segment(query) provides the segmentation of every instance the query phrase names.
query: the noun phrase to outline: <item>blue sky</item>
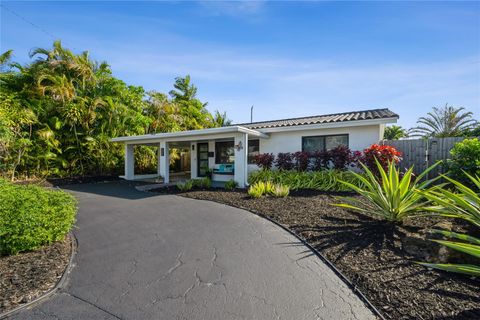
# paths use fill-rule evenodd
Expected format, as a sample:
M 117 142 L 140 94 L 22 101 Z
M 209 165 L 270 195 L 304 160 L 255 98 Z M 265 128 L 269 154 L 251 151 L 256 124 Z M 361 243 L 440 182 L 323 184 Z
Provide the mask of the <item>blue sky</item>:
M 250 105 L 254 105 L 254 121 L 387 107 L 400 114 L 399 124 L 407 128 L 414 126 L 417 118 L 437 106 L 447 103 L 465 107 L 480 118 L 480 2 L 337 2 L 333 1 L 311 2 L 269 2 L 265 1 L 211 2 L 205 1 L 139 2 L 113 1 L 91 2 L 22 2 L 2 1 L 1 16 L 1 50 L 14 49 L 16 62 L 28 62 L 28 51 L 34 47 L 50 47 L 53 39 L 61 39 L 65 46 L 77 51 L 89 50 L 94 59 L 105 60 L 110 64 L 115 75 L 129 84 L 142 85 L 145 89 L 169 92 L 175 77 L 190 74 L 199 91 L 199 98 L 209 102 L 209 110 L 225 110 L 235 122 L 249 122 Z

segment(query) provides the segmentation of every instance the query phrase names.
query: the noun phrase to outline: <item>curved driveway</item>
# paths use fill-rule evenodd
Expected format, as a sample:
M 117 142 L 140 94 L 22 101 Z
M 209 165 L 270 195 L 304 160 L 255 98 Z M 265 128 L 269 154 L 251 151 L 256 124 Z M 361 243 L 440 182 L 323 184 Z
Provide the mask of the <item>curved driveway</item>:
M 15 315 L 14 319 L 246 319 L 372 319 L 373 315 L 347 286 L 325 265 L 295 238 L 277 226 L 246 211 L 211 202 L 188 199 L 171 195 L 155 195 L 136 191 L 131 184 L 123 182 L 69 186 L 80 202 L 77 226 L 74 232 L 78 240 L 78 250 L 74 268 L 64 289 L 43 303 Z

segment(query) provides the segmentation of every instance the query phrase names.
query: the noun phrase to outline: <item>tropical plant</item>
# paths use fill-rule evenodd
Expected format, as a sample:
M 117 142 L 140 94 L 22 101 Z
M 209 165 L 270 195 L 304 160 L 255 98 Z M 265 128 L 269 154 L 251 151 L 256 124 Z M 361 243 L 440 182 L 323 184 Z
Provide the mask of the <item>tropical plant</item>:
M 357 193 L 362 197 L 341 197 L 342 203 L 335 204 L 335 206 L 346 208 L 362 213 L 378 217 L 391 222 L 401 222 L 406 218 L 415 215 L 424 210 L 428 202 L 419 191 L 424 190 L 434 181 L 432 180 L 421 181 L 426 174 L 437 165 L 431 166 L 418 176 L 417 178 L 413 179 L 413 166 L 402 175 L 395 165 L 393 161 L 389 162 L 386 171 L 378 160 L 376 162 L 379 175 L 377 175 L 369 169 L 366 165 L 362 165 L 366 175 L 361 175 L 357 173 L 353 173 L 362 184 L 360 187 L 347 181 L 339 181 Z
M 278 153 L 275 163 L 276 167 L 280 170 L 291 170 L 294 168 L 293 155 L 293 154 L 288 152 L 286 153 Z
M 425 197 L 435 204 L 426 209 L 430 211 L 449 218 L 458 218 L 467 221 L 480 229 L 480 195 L 473 190 L 458 181 L 445 177 L 450 182 L 455 186 L 456 192 L 443 188 L 433 188 L 424 192 Z M 442 240 L 431 240 L 457 251 L 463 252 L 476 258 L 480 259 L 480 239 L 469 235 L 443 230 L 432 230 L 432 232 L 443 235 L 448 238 L 462 241 Z M 443 263 L 444 264 L 434 263 L 425 263 L 421 262 L 420 264 L 430 268 L 434 268 L 446 271 L 461 273 L 474 276 L 480 276 L 480 265 Z M 476 187 L 480 191 L 480 179 L 478 176 L 474 177 L 466 173 L 467 176 Z
M 308 169 L 310 161 L 310 154 L 307 152 L 301 151 L 300 151 L 293 153 L 294 165 L 295 170 L 300 171 L 305 171 Z
M 385 127 L 385 129 L 383 139 L 388 140 L 397 140 L 408 136 L 407 131 L 400 126 L 394 125 L 390 126 Z
M 193 179 L 193 186 L 197 188 L 206 189 L 208 189 L 212 187 L 212 181 L 209 177 L 206 177 L 198 179 Z
M 385 145 L 372 144 L 369 148 L 365 149 L 361 158 L 361 162 L 365 164 L 368 169 L 378 176 L 380 173 L 377 169 L 379 164 L 385 172 L 391 162 L 397 164 L 401 159 L 401 153 L 395 148 L 391 146 Z
M 183 182 L 178 182 L 176 185 L 177 189 L 178 189 L 182 192 L 186 192 L 191 190 L 194 186 L 194 181 L 190 179 Z
M 226 190 L 230 191 L 235 189 L 239 187 L 238 182 L 232 179 L 228 181 L 227 181 L 224 186 L 225 190 Z
M 13 184 L 0 179 L 0 255 L 7 255 L 36 249 L 44 245 L 63 239 L 71 229 L 74 223 L 77 210 L 75 197 L 65 192 L 56 190 L 48 190 L 39 186 L 29 185 L 25 186 Z
M 221 113 L 220 111 L 216 110 L 214 115 L 213 122 L 216 127 L 222 127 L 229 126 L 232 124 L 232 120 L 229 119 L 226 112 Z
M 475 184 L 469 179 L 468 175 L 475 176 L 480 176 L 480 140 L 476 138 L 471 139 L 466 139 L 460 142 L 457 142 L 450 151 L 451 158 L 447 160 L 448 176 L 472 188 L 475 188 Z
M 272 191 L 272 195 L 275 197 L 286 197 L 289 195 L 290 189 L 288 186 L 279 184 L 275 184 Z
M 434 107 L 432 112 L 427 113 L 427 117 L 420 117 L 417 123 L 418 125 L 410 130 L 410 134 L 414 136 L 437 137 L 452 137 L 461 136 L 464 132 L 469 130 L 478 125 L 478 121 L 473 118 L 473 112 L 466 112 L 464 107 L 457 108 L 453 106 L 449 106 L 446 104 L 443 108 Z
M 250 186 L 247 192 L 252 198 L 258 198 L 264 195 L 273 194 L 274 190 L 274 184 L 269 181 L 259 181 L 261 182 L 257 182 Z
M 333 167 L 333 169 L 340 170 L 344 170 L 356 163 L 356 157 L 357 153 L 352 152 L 348 147 L 344 145 L 340 145 L 328 151 L 330 155 L 331 162 Z
M 258 165 L 261 169 L 266 170 L 268 170 L 272 168 L 274 160 L 274 155 L 271 153 L 262 153 L 264 154 L 259 154 L 255 155 L 254 159 L 254 163 Z
M 287 186 L 292 190 L 307 189 L 329 192 L 337 192 L 352 191 L 350 188 L 339 182 L 341 180 L 356 184 L 360 183 L 357 178 L 349 171 L 327 170 L 308 172 L 287 171 L 277 170 L 259 170 L 251 173 L 248 180 L 250 184 L 254 184 L 258 182 L 264 182 L 269 181 L 275 184 L 279 184 Z

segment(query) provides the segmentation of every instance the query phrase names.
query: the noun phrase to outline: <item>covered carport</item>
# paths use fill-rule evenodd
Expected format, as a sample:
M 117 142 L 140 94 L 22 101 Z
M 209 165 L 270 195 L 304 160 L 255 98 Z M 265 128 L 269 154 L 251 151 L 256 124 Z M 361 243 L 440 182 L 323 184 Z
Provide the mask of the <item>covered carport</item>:
M 265 139 L 269 136 L 256 130 L 246 128 L 241 126 L 224 127 L 168 133 L 160 133 L 136 136 L 131 136 L 119 137 L 111 139 L 112 142 L 121 143 L 125 143 L 125 172 L 123 178 L 127 180 L 137 180 L 149 178 L 162 178 L 165 184 L 170 183 L 169 156 L 170 147 L 178 144 L 190 146 L 190 170 L 192 179 L 200 177 L 199 167 L 198 150 L 197 145 L 200 143 L 208 143 L 209 147 L 208 152 L 208 158 L 215 158 L 215 141 L 233 140 L 234 149 L 233 179 L 237 182 L 239 186 L 243 187 L 247 185 L 248 171 L 248 140 L 254 138 L 258 139 L 260 138 Z M 158 146 L 158 160 L 157 173 L 150 175 L 135 175 L 135 166 L 134 145 L 151 145 Z M 213 169 L 215 161 L 208 161 L 208 168 Z

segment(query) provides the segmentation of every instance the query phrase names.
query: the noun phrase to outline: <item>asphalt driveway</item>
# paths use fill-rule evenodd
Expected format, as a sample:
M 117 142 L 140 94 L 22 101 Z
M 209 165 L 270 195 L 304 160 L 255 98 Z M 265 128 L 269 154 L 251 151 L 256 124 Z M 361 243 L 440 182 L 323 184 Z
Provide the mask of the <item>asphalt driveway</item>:
M 245 319 L 373 319 L 373 315 L 352 291 L 325 265 L 295 238 L 277 226 L 249 212 L 215 203 L 189 199 L 171 195 L 155 195 L 137 191 L 128 182 L 70 186 L 80 202 L 77 226 L 74 232 L 78 240 L 78 250 L 74 268 L 64 289 L 43 303 L 14 315 L 13 319 Z

